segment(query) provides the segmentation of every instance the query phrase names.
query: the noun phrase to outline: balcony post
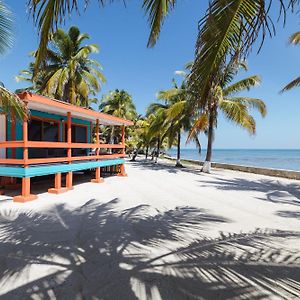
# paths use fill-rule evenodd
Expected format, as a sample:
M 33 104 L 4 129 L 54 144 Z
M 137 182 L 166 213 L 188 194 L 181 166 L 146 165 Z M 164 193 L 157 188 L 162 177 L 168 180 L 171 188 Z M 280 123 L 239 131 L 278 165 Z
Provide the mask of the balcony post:
M 71 164 L 72 152 L 72 125 L 71 112 L 67 112 L 67 138 L 68 148 L 67 152 L 68 160 L 69 164 Z M 68 172 L 66 175 L 66 188 L 70 190 L 73 189 L 73 174 L 72 172 Z
M 95 170 L 95 179 L 92 179 L 91 182 L 96 183 L 102 183 L 104 181 L 102 177 L 101 176 L 101 168 L 99 167 L 98 166 Z M 99 146 L 100 142 L 99 135 L 99 119 L 97 119 L 96 122 L 96 156 L 100 155 L 99 154 Z
M 96 145 L 97 143 L 96 152 L 97 157 L 99 154 L 100 149 L 99 148 L 100 141 L 99 136 L 99 119 L 96 119 Z
M 30 194 L 30 177 L 25 177 L 23 178 L 22 179 L 22 191 L 21 195 L 17 196 L 16 195 L 13 199 L 14 202 L 25 202 L 37 199 L 37 195 Z M 29 117 L 25 116 L 23 122 L 23 141 L 24 143 L 23 154 L 24 168 L 28 168 L 28 122 L 28 118 Z M 27 103 L 24 104 L 27 105 Z
M 125 155 L 125 125 L 122 125 L 122 135 L 121 139 L 123 148 L 122 149 L 122 154 Z M 122 176 L 123 177 L 127 176 L 125 169 L 125 167 L 124 163 L 120 165 L 120 169 L 118 175 L 118 176 Z
M 26 116 L 23 121 L 23 140 L 24 144 L 23 153 L 24 167 L 28 167 L 28 144 L 27 146 L 28 140 L 28 119 Z

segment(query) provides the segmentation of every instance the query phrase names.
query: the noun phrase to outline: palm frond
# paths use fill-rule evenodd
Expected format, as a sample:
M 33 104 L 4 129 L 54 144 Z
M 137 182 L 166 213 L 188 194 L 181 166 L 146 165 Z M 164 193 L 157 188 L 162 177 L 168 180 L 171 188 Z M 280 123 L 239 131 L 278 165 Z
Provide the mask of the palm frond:
M 241 80 L 223 89 L 223 95 L 226 96 L 236 93 L 241 92 L 245 90 L 250 90 L 250 88 L 257 86 L 261 83 L 261 79 L 259 76 L 255 75 Z
M 9 118 L 12 114 L 19 120 L 23 120 L 29 113 L 24 104 L 17 95 L 11 92 L 5 88 L 1 86 L 0 87 L 0 110 L 1 110 L 6 113 L 6 114 Z
M 299 87 L 300 85 L 300 77 L 298 77 L 292 81 L 285 86 L 280 92 L 281 93 L 288 91 L 296 87 Z
M 180 101 L 173 104 L 168 108 L 166 110 L 166 117 L 167 115 L 166 121 L 170 121 L 175 120 L 181 116 L 183 116 L 185 112 L 186 105 L 186 101 Z
M 169 100 L 176 96 L 178 96 L 181 92 L 181 90 L 177 88 L 172 88 L 172 89 L 160 91 L 158 92 L 157 99 L 162 100 Z
M 260 116 L 265 117 L 267 113 L 267 111 L 266 104 L 261 99 L 246 97 L 232 97 L 234 98 L 230 98 L 229 101 L 237 102 L 242 103 L 242 104 L 247 106 L 250 109 L 254 109 L 258 111 L 262 115 Z
M 176 1 L 174 0 L 143 0 L 143 4 L 142 6 L 148 16 L 148 21 L 150 25 L 150 33 L 147 45 L 152 48 L 155 44 L 159 36 L 163 22 L 166 17 L 170 11 L 175 7 Z
M 208 116 L 206 113 L 202 113 L 194 122 L 189 132 L 187 139 L 187 143 L 191 141 L 193 139 L 201 132 L 203 132 L 207 130 L 208 126 Z
M 249 113 L 247 105 L 246 105 L 240 101 L 233 101 L 230 99 L 221 102 L 219 105 L 220 108 L 226 118 L 234 123 L 239 126 L 245 129 L 251 134 L 255 134 L 256 130 L 256 124 L 254 119 Z
M 148 107 L 146 111 L 146 115 L 149 116 L 151 114 L 155 113 L 160 109 L 166 109 L 167 107 L 166 105 L 159 103 L 151 103 Z
M 296 32 L 290 36 L 289 41 L 290 44 L 292 44 L 296 45 L 300 43 L 300 31 L 299 31 L 297 32 Z
M 12 13 L 6 5 L 1 1 L 0 2 L 0 53 L 3 54 L 7 49 L 11 48 L 11 47 L 13 43 L 13 17 Z
M 199 101 L 202 108 L 206 103 L 208 94 L 221 62 L 225 60 L 227 55 L 247 55 L 253 44 L 261 34 L 262 42 L 267 33 L 272 35 L 273 24 L 268 14 L 268 7 L 265 6 L 265 1 L 247 0 L 237 0 L 233 1 L 223 0 L 213 0 L 209 7 L 205 16 L 199 23 L 200 28 L 196 48 L 196 56 L 189 79 L 189 85 L 192 91 L 199 91 Z

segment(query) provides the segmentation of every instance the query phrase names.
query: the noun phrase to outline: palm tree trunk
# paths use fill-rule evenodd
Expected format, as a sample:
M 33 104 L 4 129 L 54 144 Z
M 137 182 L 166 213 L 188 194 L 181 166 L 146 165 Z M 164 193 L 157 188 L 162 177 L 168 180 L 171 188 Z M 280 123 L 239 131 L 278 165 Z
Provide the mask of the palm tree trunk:
M 175 167 L 182 167 L 182 165 L 180 161 L 181 157 L 181 129 L 179 129 L 177 135 L 177 140 L 178 138 L 177 145 L 177 159 Z
M 140 148 L 139 146 L 134 153 L 132 158 L 131 161 L 136 161 L 136 158 L 139 152 Z
M 151 159 L 153 162 L 155 154 L 155 150 L 154 148 L 151 154 Z
M 207 151 L 205 160 L 202 168 L 202 172 L 209 173 L 211 172 L 211 165 L 212 151 L 212 147 L 214 131 L 214 109 L 211 109 L 209 113 L 209 121 L 208 136 Z
M 74 105 L 76 105 L 76 97 L 75 86 L 75 82 L 72 78 L 70 86 L 70 103 Z
M 147 160 L 148 159 L 149 147 L 148 145 L 146 148 L 145 159 Z
M 158 161 L 158 159 L 160 151 L 160 147 L 161 141 L 160 140 L 160 136 L 158 136 L 157 143 L 157 151 L 155 161 L 156 164 Z

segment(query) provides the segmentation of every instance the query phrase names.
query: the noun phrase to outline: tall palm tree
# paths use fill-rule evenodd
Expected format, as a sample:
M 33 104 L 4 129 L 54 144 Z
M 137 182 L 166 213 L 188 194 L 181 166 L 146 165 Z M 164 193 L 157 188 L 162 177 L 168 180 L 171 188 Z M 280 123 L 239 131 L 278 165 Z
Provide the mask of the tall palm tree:
M 153 160 L 155 155 L 155 163 L 157 163 L 162 147 L 163 144 L 168 137 L 170 129 L 169 125 L 166 121 L 166 111 L 167 105 L 166 105 L 159 103 L 151 103 L 147 109 L 146 114 L 146 115 L 150 121 L 148 135 L 149 133 L 150 138 L 156 145 L 153 150 L 152 153 L 152 158 Z
M 18 119 L 22 119 L 26 116 L 27 112 L 25 107 L 22 102 L 17 95 L 11 92 L 5 88 L 3 83 L 0 81 L 0 110 L 4 112 L 10 117 L 12 112 Z M 3 1 L 0 1 L 0 54 L 4 54 L 3 53 L 12 46 L 13 38 L 13 29 L 12 31 L 13 23 L 13 18 L 12 13 L 4 3 Z
M 203 172 L 210 173 L 212 153 L 212 147 L 214 136 L 214 131 L 217 126 L 218 114 L 221 111 L 226 119 L 247 130 L 251 134 L 255 134 L 256 130 L 256 123 L 250 111 L 252 109 L 256 109 L 264 117 L 266 114 L 266 105 L 262 100 L 254 98 L 240 96 L 239 93 L 243 91 L 248 90 L 260 83 L 260 78 L 256 75 L 242 79 L 234 83 L 231 83 L 234 78 L 237 74 L 240 68 L 246 68 L 245 63 L 236 62 L 236 60 L 232 60 L 229 65 L 223 65 L 218 73 L 217 79 L 213 82 L 213 86 L 208 95 L 207 105 L 201 110 L 198 118 L 195 122 L 190 134 L 190 137 L 194 130 L 206 132 L 208 137 L 207 150 L 205 161 L 203 167 Z
M 299 87 L 300 85 L 300 76 L 299 76 L 286 85 L 281 91 L 281 93 L 284 92 L 288 91 L 296 87 Z M 300 41 L 300 31 L 298 31 L 291 35 L 289 39 L 289 43 L 295 45 L 299 45 Z
M 63 29 L 58 29 L 53 35 L 50 41 L 50 45 L 47 49 L 47 55 L 42 68 L 34 77 L 34 64 L 30 64 L 29 70 L 22 71 L 18 79 L 28 81 L 30 78 L 33 82 L 32 89 L 35 89 L 38 93 L 78 105 L 88 107 L 90 103 L 90 96 L 94 96 L 100 91 L 102 82 L 105 82 L 105 78 L 101 71 L 101 66 L 97 61 L 90 58 L 91 53 L 99 53 L 99 48 L 96 44 L 82 45 L 83 41 L 89 39 L 89 35 L 84 33 L 80 33 L 79 28 L 72 26 L 67 33 Z
M 111 115 L 129 120 L 137 120 L 137 114 L 135 106 L 132 98 L 130 94 L 124 90 L 117 89 L 110 92 L 106 95 L 103 96 L 100 102 L 99 109 L 100 111 Z M 116 131 L 113 125 L 110 131 L 110 137 L 109 139 L 111 143 L 116 137 Z
M 163 104 L 159 104 L 161 103 L 153 104 L 161 107 L 165 109 L 165 113 L 164 124 L 163 126 L 167 126 L 167 130 L 166 134 L 168 137 L 169 146 L 173 146 L 174 142 L 177 144 L 177 154 L 176 167 L 182 167 L 180 160 L 181 158 L 181 135 L 183 131 L 189 131 L 192 126 L 193 117 L 192 110 L 189 99 L 189 92 L 186 86 L 185 79 L 179 86 L 173 79 L 173 88 L 159 92 L 158 97 L 159 100 L 163 100 L 166 102 Z M 198 132 L 195 130 L 191 136 L 191 140 L 192 138 L 200 150 L 201 148 L 200 142 L 198 138 Z

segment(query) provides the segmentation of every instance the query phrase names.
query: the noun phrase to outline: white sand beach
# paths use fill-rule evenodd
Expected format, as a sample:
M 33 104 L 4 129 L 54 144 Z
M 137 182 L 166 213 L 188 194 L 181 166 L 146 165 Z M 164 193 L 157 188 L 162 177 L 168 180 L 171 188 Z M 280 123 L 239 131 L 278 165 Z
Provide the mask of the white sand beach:
M 7 196 L 0 196 L 0 299 L 195 299 L 300 299 L 300 182 L 298 181 L 232 171 L 214 170 L 212 174 L 203 174 L 194 169 L 176 169 L 171 166 L 137 162 L 126 164 L 127 177 L 109 177 L 101 184 L 86 182 L 77 184 L 73 191 L 60 195 L 40 194 L 38 200 L 22 204 L 14 203 Z

